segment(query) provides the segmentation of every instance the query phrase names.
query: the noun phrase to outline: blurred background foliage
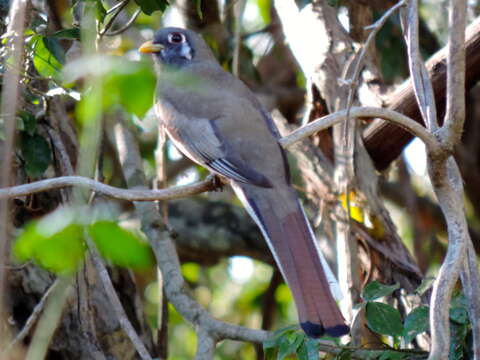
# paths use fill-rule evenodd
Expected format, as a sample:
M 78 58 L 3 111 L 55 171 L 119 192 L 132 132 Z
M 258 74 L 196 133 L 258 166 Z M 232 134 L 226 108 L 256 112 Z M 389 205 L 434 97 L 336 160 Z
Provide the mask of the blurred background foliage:
M 73 168 L 82 168 L 83 161 L 86 175 L 95 173 L 100 180 L 115 186 L 124 186 L 116 156 L 108 140 L 108 126 L 100 126 L 100 119 L 109 124 L 121 113 L 135 130 L 140 144 L 145 172 L 150 183 L 155 183 L 157 178 L 155 151 L 157 138 L 157 124 L 151 108 L 155 83 L 151 59 L 138 53 L 137 48 L 143 42 L 152 38 L 155 30 L 166 25 L 188 26 L 201 32 L 226 70 L 231 70 L 235 50 L 234 31 L 236 19 L 241 19 L 238 76 L 254 90 L 268 109 L 278 108 L 290 123 L 298 125 L 304 111 L 305 79 L 284 44 L 280 23 L 270 0 L 246 0 L 242 16 L 238 17 L 238 0 L 187 0 L 183 1 L 149 0 L 122 1 L 110 0 L 32 0 L 29 8 L 25 38 L 25 71 L 22 75 L 21 109 L 18 113 L 16 160 L 16 182 L 23 183 L 70 173 L 58 165 L 60 155 L 55 151 L 56 141 L 51 134 L 53 112 L 59 112 L 72 123 L 62 136 Z M 14 200 L 14 226 L 23 230 L 16 243 L 14 253 L 21 260 L 32 260 L 50 270 L 60 272 L 76 270 L 85 254 L 85 231 L 94 239 L 102 255 L 113 265 L 127 266 L 138 265 L 144 269 L 135 273 L 149 326 L 155 335 L 161 294 L 159 290 L 152 258 L 139 232 L 139 225 L 131 216 L 132 206 L 125 202 L 116 202 L 115 215 L 88 218 L 75 212 L 84 210 L 56 208 L 73 195 L 62 189 Z M 216 317 L 229 322 L 255 328 L 266 326 L 278 330 L 297 321 L 289 290 L 272 267 L 270 256 L 234 250 L 211 256 L 201 253 L 197 256 L 179 249 L 183 273 L 196 299 Z M 405 244 L 414 256 L 425 275 L 437 270 L 447 245 L 444 225 L 426 177 L 424 149 L 418 141 L 413 141 L 383 183 L 384 199 Z M 380 67 L 387 93 L 407 77 L 406 54 L 398 17 L 394 15 L 376 37 L 376 44 Z M 446 43 L 446 0 L 424 0 L 420 4 L 422 52 L 427 58 Z M 193 328 L 169 305 L 169 359 L 191 359 L 195 354 L 196 338 Z M 206 172 L 187 161 L 167 142 L 166 154 L 168 185 L 185 184 L 203 177 Z M 217 349 L 215 359 L 252 359 L 259 350 L 250 344 L 224 340 Z M 221 213 L 203 214 L 203 221 L 219 229 L 206 235 L 220 247 L 226 241 L 222 221 L 235 229 L 239 225 Z M 200 202 L 220 202 L 240 206 L 228 188 L 220 192 L 199 196 Z M 467 192 L 469 222 L 474 233 L 480 231 L 480 225 L 476 210 L 480 204 Z M 340 20 L 348 30 L 350 1 L 337 0 L 328 2 L 335 7 Z M 395 2 L 374 0 L 370 5 L 375 19 Z M 31 310 L 31 304 L 23 303 L 15 309 L 19 327 Z M 196 210 L 180 200 L 170 211 L 174 216 Z M 49 235 L 39 235 L 42 223 L 57 224 L 58 231 Z M 5 29 L 8 0 L 0 2 L 1 28 Z M 471 20 L 478 15 L 480 4 L 470 0 L 469 15 Z M 3 60 L 8 47 L 9 34 L 4 33 L 0 50 Z M 169 222 L 180 238 L 189 220 L 180 228 L 175 228 L 176 220 Z M 0 72 L 17 65 L 2 61 Z M 89 15 L 92 27 L 80 26 Z M 42 242 L 48 241 L 48 251 L 42 253 Z M 57 255 L 67 246 L 69 256 Z M 309 0 L 298 0 L 299 6 L 309 5 Z M 421 308 L 415 316 L 425 316 L 425 309 Z M 457 352 L 454 359 L 463 359 L 463 352 Z M 88 155 L 101 160 L 81 160 Z M 202 236 L 202 230 L 189 226 Z M 464 342 L 467 332 L 458 336 Z M 470 96 L 478 98 L 478 91 Z

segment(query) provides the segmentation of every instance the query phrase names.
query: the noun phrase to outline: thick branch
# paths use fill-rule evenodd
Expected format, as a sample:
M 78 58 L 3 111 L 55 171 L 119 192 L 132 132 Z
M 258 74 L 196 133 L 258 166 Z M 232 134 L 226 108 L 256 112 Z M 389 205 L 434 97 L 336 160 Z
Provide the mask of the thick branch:
M 412 139 L 411 134 L 385 121 L 378 119 L 373 122 L 364 132 L 364 142 L 369 153 L 374 161 L 375 165 L 378 170 L 383 170 L 400 155 L 404 148 Z M 465 87 L 468 89 L 475 85 L 480 77 L 480 18 L 477 18 L 472 24 L 468 26 L 466 33 L 466 83 Z M 398 111 L 423 125 L 412 84 L 410 78 L 400 86 L 387 100 L 388 108 L 392 110 Z M 446 82 L 446 48 L 442 48 L 425 63 L 432 83 L 438 110 L 443 109 L 445 103 Z

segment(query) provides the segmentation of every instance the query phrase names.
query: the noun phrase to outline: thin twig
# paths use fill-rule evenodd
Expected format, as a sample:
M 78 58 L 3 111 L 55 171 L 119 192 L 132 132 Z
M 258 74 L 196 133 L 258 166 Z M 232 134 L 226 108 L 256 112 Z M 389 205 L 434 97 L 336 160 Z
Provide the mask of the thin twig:
M 234 27 L 234 47 L 232 65 L 232 72 L 237 78 L 239 74 L 239 63 L 241 46 L 242 42 L 241 35 L 242 24 L 243 16 L 246 4 L 246 0 L 240 0 L 235 4 L 237 12 Z
M 123 189 L 101 183 L 89 178 L 80 176 L 65 176 L 42 180 L 35 182 L 2 189 L 0 189 L 0 199 L 18 197 L 49 190 L 66 187 L 73 186 L 84 188 L 114 198 L 130 201 L 143 201 L 168 200 L 190 196 L 214 189 L 212 177 L 208 177 L 204 180 L 190 185 L 186 185 L 178 186 L 166 189 L 157 190 Z
M 152 360 L 151 356 L 129 320 L 125 311 L 119 299 L 109 275 L 106 266 L 101 258 L 95 245 L 88 235 L 84 238 L 86 238 L 90 251 L 92 261 L 101 280 L 105 291 L 120 324 L 120 325 L 132 342 L 139 355 L 142 360 Z
M 419 106 L 420 112 L 428 129 L 432 132 L 438 130 L 438 124 L 436 106 L 433 88 L 425 63 L 422 59 L 420 51 L 419 40 L 418 0 L 409 0 L 407 11 L 402 13 L 401 19 L 408 52 L 408 60 L 414 92 Z
M 131 26 L 135 21 L 141 12 L 141 8 L 137 9 L 125 25 L 118 29 L 110 32 L 107 32 L 103 35 L 108 36 L 113 36 L 118 35 L 124 32 L 129 28 L 131 27 Z
M 373 24 L 367 27 L 371 30 L 366 40 L 357 56 L 356 55 L 354 60 L 355 64 L 353 73 L 349 80 L 345 80 L 351 85 L 348 92 L 347 105 L 346 107 L 347 111 L 347 120 L 350 115 L 350 109 L 353 103 L 353 96 L 358 86 L 358 79 L 362 68 L 363 60 L 370 45 L 373 41 L 378 32 L 379 32 L 390 16 L 394 14 L 395 12 L 406 4 L 406 0 L 400 0 L 397 4 L 393 6 L 387 11 Z
M 71 289 L 72 289 L 73 278 L 72 276 L 58 277 L 58 283 L 53 290 L 50 296 L 47 298 L 44 311 L 38 322 L 25 359 L 28 360 L 44 359 L 48 351 L 48 347 L 60 320 Z
M 440 151 L 440 146 L 436 138 L 421 125 L 410 118 L 398 112 L 392 110 L 372 107 L 352 107 L 350 113 L 352 117 L 359 118 L 381 118 L 394 123 L 408 131 L 422 140 L 432 153 L 436 153 Z M 347 112 L 345 109 L 328 115 L 314 121 L 298 129 L 279 140 L 283 148 L 288 148 L 298 141 L 310 136 L 317 132 L 330 127 L 337 123 L 345 120 Z
M 99 38 L 103 37 L 113 24 L 118 16 L 122 11 L 128 4 L 130 0 L 123 0 L 121 3 L 116 6 L 114 6 L 115 10 L 109 9 L 112 11 L 107 11 L 107 13 L 113 13 L 111 17 L 103 29 L 98 32 Z
M 22 329 L 16 336 L 13 341 L 9 344 L 5 350 L 7 352 L 12 349 L 15 345 L 23 340 L 29 333 L 32 327 L 36 322 L 41 313 L 44 308 L 46 301 L 52 292 L 58 287 L 60 282 L 58 278 L 55 281 L 44 294 L 33 310 Z
M 342 311 L 348 322 L 352 320 L 353 314 L 353 307 L 360 299 L 361 282 L 359 276 L 359 272 L 357 240 L 351 237 L 351 229 L 350 198 L 351 188 L 358 184 L 354 160 L 357 133 L 356 120 L 351 118 L 350 113 L 358 85 L 360 73 L 363 68 L 364 59 L 369 48 L 375 37 L 387 20 L 396 10 L 405 5 L 405 0 L 402 0 L 390 9 L 372 25 L 367 28 L 371 30 L 361 49 L 355 56 L 352 62 L 345 67 L 345 73 L 343 77 L 349 86 L 346 101 L 346 119 L 334 127 L 333 133 L 335 145 L 335 168 L 334 175 L 337 192 L 345 195 L 347 204 L 346 211 L 338 205 L 335 210 L 340 220 L 335 222 L 337 237 L 336 241 L 337 247 L 338 277 L 344 296 L 340 303 Z M 336 104 L 337 108 L 343 106 L 345 98 L 340 95 Z M 353 73 L 348 80 L 347 77 L 351 71 L 353 65 Z

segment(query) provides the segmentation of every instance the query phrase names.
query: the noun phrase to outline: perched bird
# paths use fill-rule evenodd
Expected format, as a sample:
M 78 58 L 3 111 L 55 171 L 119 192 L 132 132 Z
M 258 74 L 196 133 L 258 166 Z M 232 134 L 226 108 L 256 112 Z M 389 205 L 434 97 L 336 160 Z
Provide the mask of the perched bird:
M 292 292 L 297 308 L 301 326 L 309 337 L 319 337 L 326 333 L 331 336 L 340 336 L 348 333 L 349 329 L 331 293 L 315 238 L 296 193 L 291 184 L 286 156 L 278 141 L 279 134 L 271 118 L 253 94 L 243 83 L 221 67 L 208 46 L 200 36 L 192 31 L 179 28 L 164 28 L 155 33 L 153 41 L 146 42 L 139 48 L 140 52 L 153 54 L 158 80 L 155 104 L 156 113 L 170 139 L 182 153 L 197 163 L 213 172 L 229 179 L 234 191 L 262 232 L 281 272 Z

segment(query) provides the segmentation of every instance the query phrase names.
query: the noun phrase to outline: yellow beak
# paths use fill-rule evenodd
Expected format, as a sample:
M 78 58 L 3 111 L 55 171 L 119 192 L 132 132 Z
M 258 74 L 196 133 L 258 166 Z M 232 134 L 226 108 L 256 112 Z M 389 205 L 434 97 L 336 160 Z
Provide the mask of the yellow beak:
M 163 45 L 159 44 L 155 44 L 151 41 L 147 41 L 140 46 L 139 51 L 139 52 L 144 53 L 156 53 L 160 52 L 163 48 Z

